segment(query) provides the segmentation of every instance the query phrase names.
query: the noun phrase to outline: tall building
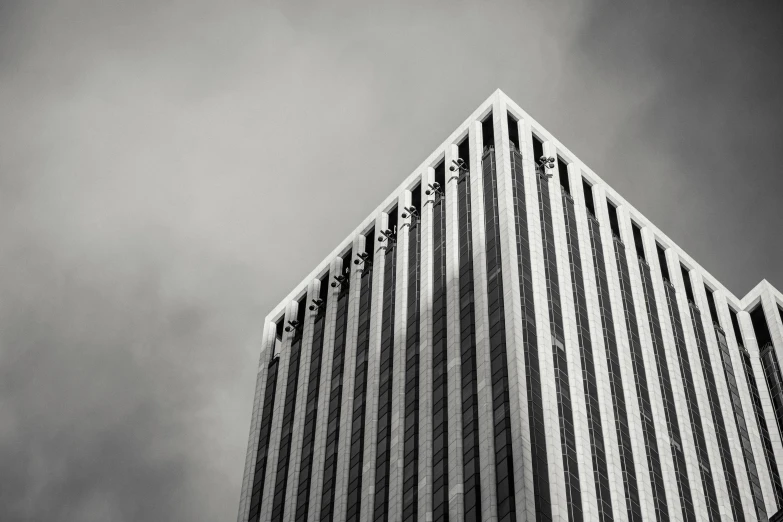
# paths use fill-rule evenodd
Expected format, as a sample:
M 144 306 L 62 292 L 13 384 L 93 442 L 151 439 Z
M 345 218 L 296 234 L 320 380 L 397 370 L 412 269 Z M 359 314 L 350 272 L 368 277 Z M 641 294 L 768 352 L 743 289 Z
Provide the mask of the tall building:
M 765 521 L 783 506 L 781 478 L 783 415 L 783 295 L 764 280 L 742 299 L 731 293 L 504 94 L 497 90 L 266 317 L 238 519 L 242 522 L 561 521 Z

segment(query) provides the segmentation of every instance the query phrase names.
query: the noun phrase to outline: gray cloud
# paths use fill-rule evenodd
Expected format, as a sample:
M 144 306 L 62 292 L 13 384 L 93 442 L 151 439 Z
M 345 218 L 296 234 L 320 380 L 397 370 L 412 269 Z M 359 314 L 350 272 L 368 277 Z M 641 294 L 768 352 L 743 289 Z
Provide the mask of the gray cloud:
M 449 3 L 372 8 L 348 2 L 133 2 L 85 0 L 77 2 L 0 2 L 0 342 L 0 520 L 125 521 L 231 520 L 236 514 L 262 320 L 266 313 L 496 87 L 502 88 L 739 295 L 764 277 L 783 288 L 780 244 L 771 241 L 781 217 L 778 176 L 781 109 L 778 18 L 761 10 L 674 8 L 657 12 L 591 3 Z M 335 204 L 349 195 L 359 201 L 350 205 Z

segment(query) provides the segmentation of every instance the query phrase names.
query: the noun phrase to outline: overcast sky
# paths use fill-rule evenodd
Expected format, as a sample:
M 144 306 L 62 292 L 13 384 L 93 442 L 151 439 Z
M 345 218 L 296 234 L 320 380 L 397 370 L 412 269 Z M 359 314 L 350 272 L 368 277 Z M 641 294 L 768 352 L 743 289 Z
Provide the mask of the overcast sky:
M 496 88 L 501 88 L 739 297 L 764 278 L 783 289 L 782 166 L 783 112 L 783 16 L 765 5 L 719 1 L 651 8 L 652 2 L 451 2 L 369 7 L 367 2 L 177 1 L 0 1 L 0 521 L 224 521 L 236 518 L 263 317 Z

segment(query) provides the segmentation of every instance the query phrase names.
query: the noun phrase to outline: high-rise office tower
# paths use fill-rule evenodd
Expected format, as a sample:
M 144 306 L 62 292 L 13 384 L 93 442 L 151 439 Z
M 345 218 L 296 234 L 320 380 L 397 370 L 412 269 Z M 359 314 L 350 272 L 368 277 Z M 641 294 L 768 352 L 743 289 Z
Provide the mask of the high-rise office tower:
M 783 295 L 765 281 L 738 299 L 499 90 L 488 99 L 266 318 L 238 520 L 242 522 L 577 521 L 765 521 L 783 506 L 781 477 L 783 416 Z

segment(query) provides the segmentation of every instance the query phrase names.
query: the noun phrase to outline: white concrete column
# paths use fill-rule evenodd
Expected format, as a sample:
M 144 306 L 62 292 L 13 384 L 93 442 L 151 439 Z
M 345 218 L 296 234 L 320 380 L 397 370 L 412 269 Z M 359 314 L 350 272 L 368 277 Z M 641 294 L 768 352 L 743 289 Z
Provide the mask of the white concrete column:
M 298 489 L 302 448 L 305 413 L 307 402 L 307 393 L 312 359 L 314 327 L 316 312 L 305 310 L 303 329 L 305 333 L 302 340 L 294 414 L 292 437 L 289 459 L 287 483 L 284 504 L 283 520 L 293 522 L 295 516 L 297 491 Z M 308 307 L 310 303 L 320 295 L 321 281 L 317 278 L 309 283 L 304 307 Z
M 482 520 L 489 522 L 497 520 L 497 506 L 494 443 L 494 430 L 488 309 L 484 197 L 482 157 L 482 124 L 478 120 L 470 126 L 470 174 L 466 182 L 470 183 L 474 297 L 475 329 L 475 345 L 477 376 L 478 426 Z
M 291 360 L 292 340 L 296 333 L 295 329 L 283 332 L 283 347 L 280 357 L 272 423 L 264 488 L 259 520 L 270 520 L 271 515 L 281 441 L 282 422 L 287 391 L 288 372 Z M 297 319 L 299 304 L 297 298 L 286 306 L 285 322 L 287 327 L 290 322 Z M 306 320 L 304 325 L 300 325 L 296 328 L 302 328 L 302 342 L 311 332 L 310 325 Z
M 752 369 L 757 385 L 759 396 L 773 451 L 779 474 L 781 470 L 781 462 L 783 462 L 783 445 L 774 412 L 774 408 L 769 391 L 760 356 L 760 350 L 750 316 L 748 311 L 738 311 L 738 320 L 745 347 L 750 355 Z M 776 507 L 769 512 L 775 512 L 783 507 L 775 505 L 774 496 L 771 504 Z
M 556 247 L 556 254 L 565 345 L 574 428 L 583 516 L 585 520 L 598 520 L 598 514 L 595 478 L 592 460 L 592 451 L 587 418 L 587 409 L 581 359 L 581 349 L 578 337 L 574 296 L 574 283 L 570 267 L 570 256 L 566 234 L 565 213 L 562 188 L 559 176 L 559 167 L 556 162 L 549 185 L 550 193 L 550 203 L 552 211 L 553 235 Z M 557 158 L 557 152 L 553 143 L 549 150 L 545 149 L 547 155 Z
M 333 521 L 344 521 L 346 517 L 346 499 L 348 483 L 348 473 L 350 462 L 351 428 L 353 412 L 353 396 L 356 373 L 356 359 L 359 307 L 360 303 L 362 270 L 355 265 L 351 265 L 349 302 L 344 363 L 342 402 L 341 402 L 337 468 L 336 472 L 333 517 Z M 357 254 L 364 253 L 370 249 L 374 248 L 375 238 L 371 237 L 368 246 L 364 234 L 356 234 L 353 245 L 353 260 L 359 259 Z
M 652 336 L 638 255 L 636 251 L 630 216 L 627 207 L 621 205 L 618 209 L 618 221 L 626 251 L 633 303 L 635 307 L 645 374 L 647 379 L 649 396 L 655 431 L 657 448 L 670 520 L 682 520 L 682 510 L 671 448 L 671 442 L 663 402 L 659 373 L 652 342 Z
M 402 499 L 405 433 L 405 393 L 407 349 L 407 325 L 408 285 L 410 269 L 408 262 L 410 247 L 410 223 L 412 218 L 401 218 L 405 208 L 412 206 L 412 195 L 410 190 L 405 190 L 399 195 L 397 208 L 398 216 L 398 234 L 396 250 L 396 269 L 395 310 L 393 330 L 394 334 L 392 373 L 392 396 L 389 463 L 389 473 L 388 522 L 400 522 L 402 515 Z
M 593 354 L 606 461 L 613 517 L 616 522 L 626 522 L 628 518 L 625 500 L 625 492 L 616 426 L 607 359 L 607 351 L 604 343 L 603 328 L 598 297 L 596 269 L 593 257 L 587 210 L 584 203 L 585 197 L 581 173 L 576 165 L 571 164 L 568 168 L 571 191 L 574 196 L 576 221 L 584 282 L 584 288 Z
M 319 519 L 320 514 L 325 458 L 326 427 L 328 420 L 335 339 L 337 308 L 338 297 L 340 290 L 339 286 L 332 287 L 331 283 L 335 281 L 334 276 L 344 274 L 342 257 L 337 257 L 330 262 L 328 285 L 329 283 L 325 313 L 324 340 L 322 355 L 317 412 L 315 427 L 313 458 L 309 496 L 308 522 L 314 522 Z
M 760 299 L 774 348 L 779 364 L 783 365 L 783 322 L 778 311 L 778 302 L 773 292 L 771 285 L 765 281 L 761 286 L 760 291 Z
M 426 196 L 427 187 L 435 181 L 434 168 L 429 167 L 422 174 L 421 188 L 422 200 L 419 210 L 420 218 L 420 293 L 419 377 L 419 439 L 418 492 L 418 519 L 427 522 L 432 522 L 432 495 L 433 422 L 432 417 L 433 401 L 433 357 L 432 353 L 433 315 L 433 203 L 427 203 L 435 200 L 436 195 Z
M 767 513 L 769 517 L 776 512 L 774 492 L 766 460 L 766 456 L 761 438 L 749 387 L 729 311 L 727 298 L 723 290 L 716 289 L 713 295 L 720 322 L 725 332 L 731 361 L 738 390 L 756 467 Z
M 641 512 L 644 519 L 655 520 L 655 514 L 647 455 L 645 446 L 635 377 L 631 360 L 629 336 L 625 316 L 625 308 L 621 295 L 618 267 L 615 249 L 619 246 L 615 242 L 611 228 L 604 186 L 597 186 L 594 190 L 594 201 L 597 215 L 601 224 L 603 249 L 611 307 L 614 320 L 616 339 L 622 379 L 625 390 L 625 400 L 629 433 L 631 442 Z
M 533 155 L 533 141 L 532 129 L 529 121 L 524 121 L 524 128 L 520 127 L 520 144 L 523 151 L 523 164 L 525 187 L 525 198 L 528 222 L 531 271 L 536 322 L 537 338 L 541 380 L 541 390 L 546 432 L 546 448 L 549 473 L 550 500 L 553 520 L 568 520 L 568 515 L 561 442 L 553 358 L 553 345 L 549 314 L 549 305 L 547 293 L 547 280 L 545 271 L 539 197 L 538 198 L 537 177 Z
M 696 342 L 690 310 L 682 277 L 681 267 L 678 255 L 673 248 L 667 248 L 666 254 L 671 281 L 675 288 L 691 370 L 693 380 L 706 443 L 719 508 L 722 517 L 729 519 L 733 517 L 723 468 L 716 436 L 716 432 L 707 395 L 702 366 Z
M 362 482 L 361 489 L 360 520 L 371 520 L 374 508 L 374 501 L 376 468 L 379 382 L 381 340 L 383 313 L 384 273 L 386 262 L 385 256 L 388 240 L 382 244 L 376 238 L 381 237 L 381 232 L 388 229 L 389 218 L 387 212 L 382 212 L 376 220 L 375 237 L 376 244 L 373 265 L 373 284 L 369 333 L 368 360 L 365 419 Z
M 783 365 L 783 322 L 777 309 L 778 301 L 773 292 L 771 285 L 767 282 L 762 288 L 760 295 L 764 313 L 778 362 L 778 364 Z M 776 449 L 776 460 L 782 476 L 783 476 L 783 460 L 777 451 L 778 447 L 783 448 L 783 440 L 774 413 L 774 408 L 770 398 L 769 403 L 765 404 L 765 411 L 771 412 L 772 422 L 767 421 L 773 445 Z M 766 385 L 766 380 L 762 370 L 761 376 L 763 380 L 766 393 L 769 395 L 769 391 Z M 762 350 L 763 346 L 758 346 L 758 350 Z
M 520 288 L 519 269 L 517 258 L 516 224 L 514 208 L 507 107 L 503 96 L 499 94 L 493 107 L 497 175 L 498 207 L 504 305 L 504 312 L 510 410 L 510 423 L 512 446 L 515 508 L 517 520 L 533 520 L 535 516 L 535 503 L 532 471 L 529 417 Z
M 696 304 L 701 313 L 702 326 L 705 332 L 705 339 L 711 367 L 714 377 L 722 417 L 729 443 L 729 449 L 740 494 L 742 504 L 746 519 L 753 520 L 757 518 L 745 463 L 742 445 L 739 436 L 734 415 L 734 409 L 728 394 L 728 388 L 719 347 L 710 312 L 703 280 L 699 271 L 694 269 L 690 274 Z
M 677 352 L 671 319 L 668 307 L 668 301 L 658 257 L 655 238 L 649 227 L 645 227 L 641 230 L 651 274 L 652 284 L 656 298 L 663 339 L 663 346 L 668 366 L 672 391 L 680 433 L 682 449 L 695 513 L 706 513 L 707 507 L 692 426 L 689 415 L 682 376 L 682 371 Z
M 447 172 L 446 176 L 447 182 L 444 188 L 446 201 L 446 260 L 447 302 L 447 344 L 448 422 L 449 444 L 448 452 L 449 482 L 449 521 L 454 522 L 464 522 L 463 485 L 462 404 L 460 332 L 459 255 L 458 202 L 457 181 L 448 181 L 451 173 Z M 446 148 L 446 169 L 459 157 L 457 144 L 453 144 Z
M 274 352 L 276 325 L 270 321 L 265 321 L 262 337 L 253 408 L 252 412 L 245 463 L 237 522 L 247 522 L 249 514 L 251 495 L 255 469 L 260 431 L 260 426 L 269 361 Z

